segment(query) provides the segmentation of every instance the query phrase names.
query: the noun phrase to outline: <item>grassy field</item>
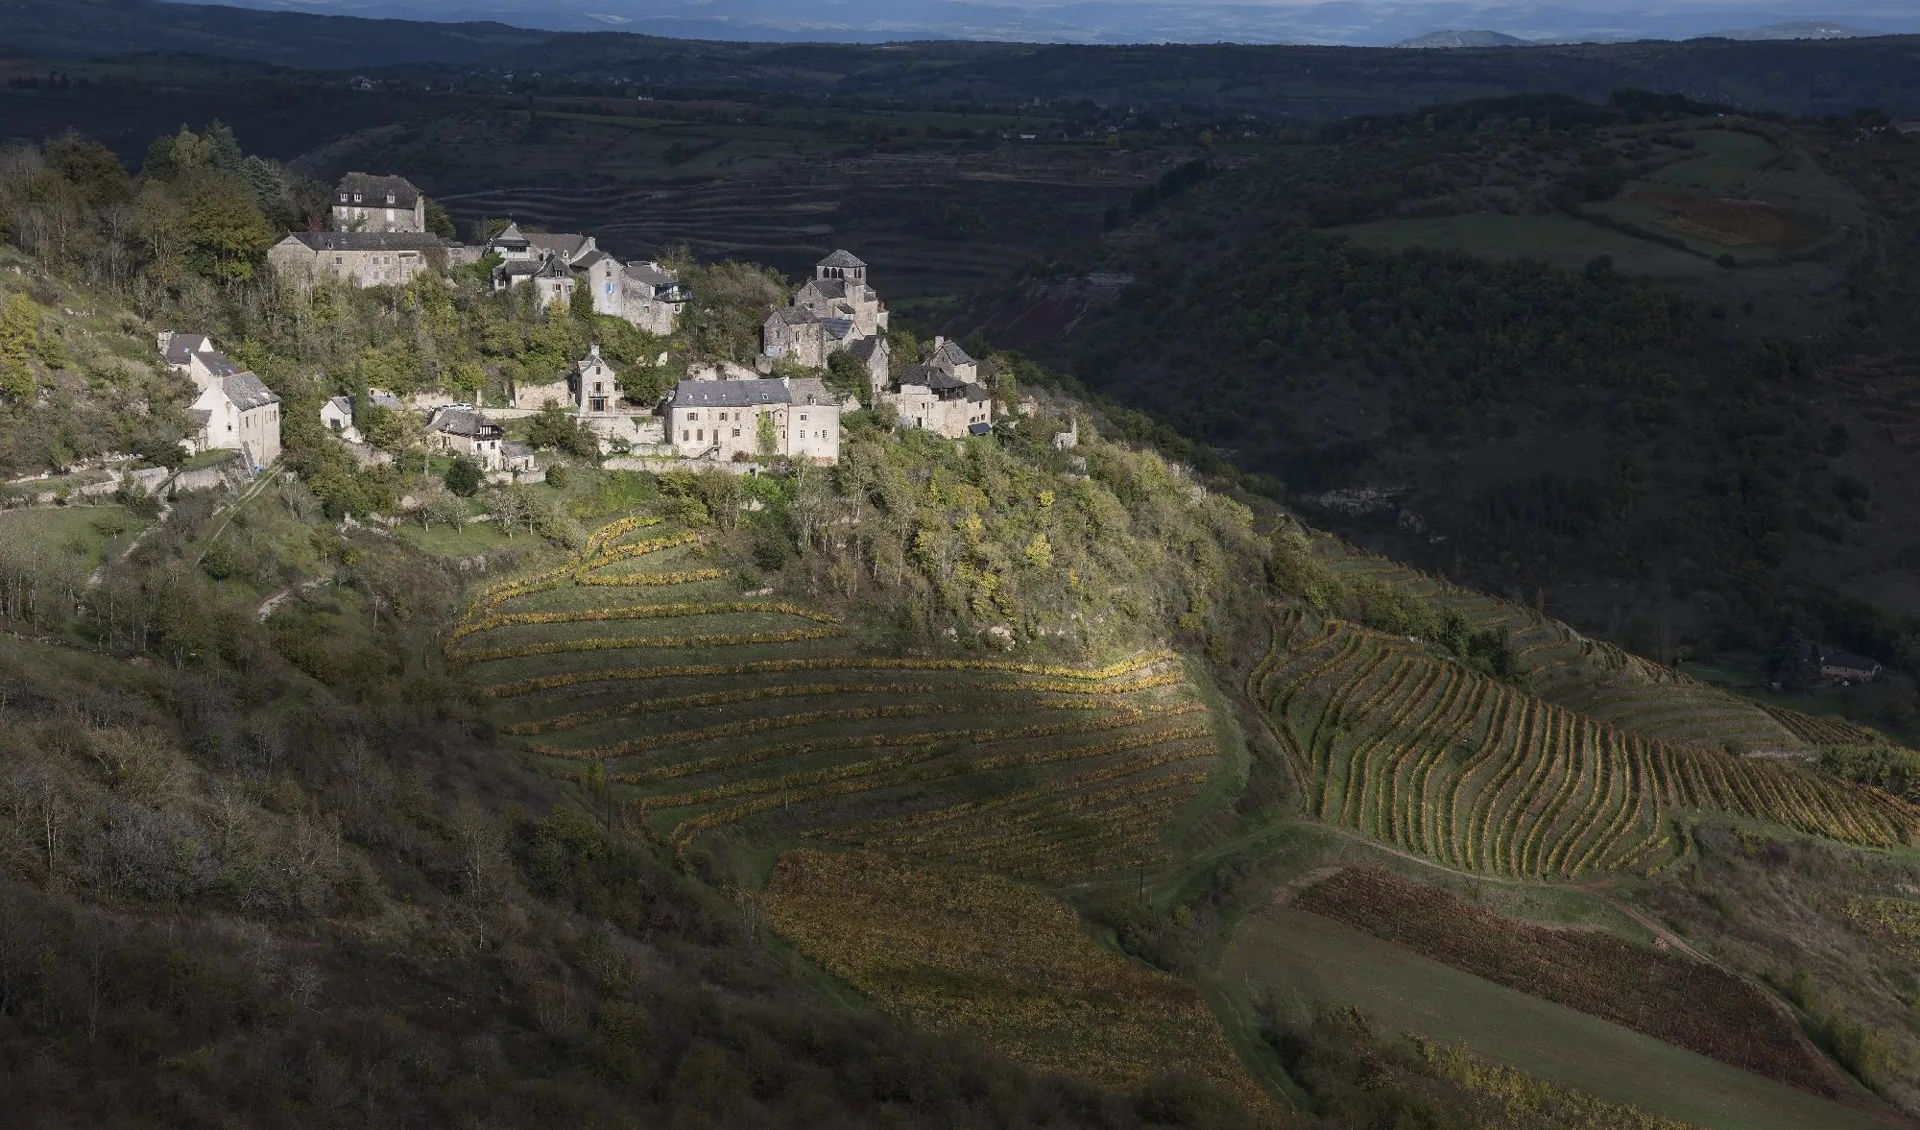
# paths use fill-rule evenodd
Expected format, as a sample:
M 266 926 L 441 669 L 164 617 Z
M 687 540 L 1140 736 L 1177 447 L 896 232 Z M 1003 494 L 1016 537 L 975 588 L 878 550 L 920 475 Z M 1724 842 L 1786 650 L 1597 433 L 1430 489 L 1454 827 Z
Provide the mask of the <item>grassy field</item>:
M 1610 1099 L 1717 1130 L 1864 1130 L 1882 1125 L 1876 1118 L 1583 1014 L 1519 993 L 1412 953 L 1326 919 L 1297 910 L 1271 907 L 1245 920 L 1229 946 L 1219 967 L 1219 982 L 1229 993 L 1272 1000 L 1279 1007 L 1304 1009 L 1317 1001 L 1362 1007 L 1383 1027 L 1464 1044 L 1485 1056 Z
M 0 511 L 0 541 L 8 551 L 55 555 L 78 569 L 91 570 L 122 549 L 150 523 L 116 504 L 34 508 Z
M 1729 192 L 1739 187 L 1779 154 L 1779 149 L 1771 140 L 1755 134 L 1721 129 L 1705 129 L 1684 134 L 1696 145 L 1695 154 L 1666 166 L 1645 178 L 1657 184 L 1716 193 Z
M 525 533 L 511 538 L 497 523 L 469 523 L 458 531 L 442 523 L 429 528 L 410 522 L 397 527 L 396 534 L 427 553 L 444 557 L 467 557 L 519 544 L 528 544 L 531 539 Z

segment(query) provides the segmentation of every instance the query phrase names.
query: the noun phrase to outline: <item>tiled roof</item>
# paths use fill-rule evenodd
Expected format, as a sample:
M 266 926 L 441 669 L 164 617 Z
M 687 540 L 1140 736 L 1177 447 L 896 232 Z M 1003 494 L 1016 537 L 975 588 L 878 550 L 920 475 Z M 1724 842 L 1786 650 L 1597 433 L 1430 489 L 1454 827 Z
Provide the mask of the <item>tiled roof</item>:
M 420 232 L 294 232 L 286 238 L 298 241 L 315 252 L 336 251 L 420 251 L 445 249 L 448 245 L 436 235 Z
M 489 246 L 502 245 L 523 248 L 529 245 L 527 238 L 520 230 L 515 222 L 510 221 L 506 227 L 496 234 L 488 241 Z
M 258 376 L 250 372 L 243 372 L 223 378 L 222 385 L 225 395 L 238 409 L 244 411 L 279 402 L 279 397 L 262 382 Z
M 819 262 L 818 266 L 833 268 L 862 268 L 868 265 L 846 250 L 837 250 Z
M 379 176 L 350 171 L 340 182 L 334 197 L 335 204 L 347 206 L 413 208 L 420 195 L 419 189 L 401 176 Z M 351 198 L 358 193 L 362 199 L 356 202 Z M 392 205 L 387 203 L 388 194 L 394 197 Z
M 503 263 L 496 269 L 501 273 L 508 276 L 533 276 L 541 273 L 545 268 L 545 262 L 528 259 L 526 260 L 516 260 Z
M 504 456 L 511 458 L 524 458 L 532 456 L 534 450 L 525 443 L 509 440 L 503 442 L 501 449 Z

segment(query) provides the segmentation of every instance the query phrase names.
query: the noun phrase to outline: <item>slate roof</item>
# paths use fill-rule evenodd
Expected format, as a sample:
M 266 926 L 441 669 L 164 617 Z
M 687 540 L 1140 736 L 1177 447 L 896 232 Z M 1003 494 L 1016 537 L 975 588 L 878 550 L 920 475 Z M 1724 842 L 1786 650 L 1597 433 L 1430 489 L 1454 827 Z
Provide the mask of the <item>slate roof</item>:
M 774 309 L 771 314 L 769 320 L 780 320 L 789 325 L 803 325 L 812 324 L 820 321 L 817 315 L 801 307 L 783 307 Z
M 369 396 L 371 403 L 375 406 L 393 410 L 401 409 L 404 405 L 400 398 L 391 393 L 376 391 L 370 391 Z
M 819 262 L 818 266 L 832 268 L 863 268 L 868 265 L 845 249 L 835 251 Z
M 547 234 L 526 235 L 526 240 L 530 248 L 563 256 L 569 261 L 581 254 L 590 237 L 575 233 Z
M 799 405 L 834 406 L 839 402 L 828 390 L 822 380 L 817 378 L 795 378 L 782 381 L 788 386 L 789 403 Z
M 854 324 L 851 319 L 829 317 L 821 319 L 823 327 L 828 336 L 836 340 L 844 340 L 853 330 Z
M 221 385 L 225 394 L 238 410 L 245 411 L 279 402 L 280 398 L 262 382 L 258 376 L 250 372 L 242 372 L 224 378 Z
M 353 401 L 351 397 L 342 395 L 328 398 L 327 403 L 351 418 L 353 411 Z
M 501 449 L 503 455 L 509 458 L 527 458 L 533 456 L 533 449 L 525 443 L 509 440 L 503 441 Z
M 1854 671 L 1877 671 L 1882 668 L 1880 663 L 1870 658 L 1847 652 L 1835 650 L 1824 650 L 1820 657 L 1820 662 L 1823 667 L 1832 667 Z
M 243 371 L 222 353 L 216 350 L 199 350 L 194 354 L 211 375 L 217 377 L 230 377 Z
M 515 222 L 510 221 L 506 228 L 495 234 L 488 242 L 489 246 L 499 245 L 512 247 L 516 249 L 525 249 L 528 245 L 528 239 L 520 230 Z
M 207 335 L 174 333 L 169 340 L 163 356 L 169 365 L 186 365 L 192 353 L 212 350 L 212 341 Z
M 628 279 L 639 284 L 653 287 L 656 291 L 662 287 L 674 285 L 677 280 L 671 275 L 661 270 L 653 263 L 638 261 L 626 265 L 624 272 Z
M 412 209 L 421 195 L 419 189 L 401 176 L 380 176 L 350 171 L 340 182 L 335 193 L 335 203 L 339 205 L 366 207 L 390 207 Z M 351 200 L 355 193 L 363 198 L 358 202 Z M 392 204 L 387 203 L 387 195 L 395 197 Z
M 846 352 L 862 361 L 870 361 L 886 339 L 878 335 L 868 337 L 864 337 L 857 340 L 847 348 Z
M 500 427 L 474 410 L 448 406 L 436 410 L 429 423 L 430 430 L 473 438 L 482 438 L 497 434 L 501 431 Z
M 718 380 L 702 381 L 684 380 L 677 383 L 669 403 L 670 407 L 702 408 L 707 407 L 742 407 L 763 404 L 785 404 L 790 402 L 787 382 L 775 379 L 752 379 L 748 380 Z
M 496 269 L 502 274 L 509 276 L 532 276 L 540 274 L 545 268 L 545 262 L 529 259 L 527 260 L 516 260 L 503 263 Z
M 421 232 L 293 232 L 286 238 L 298 241 L 315 252 L 336 251 L 420 251 L 444 249 L 449 245 L 437 236 Z
M 577 269 L 589 269 L 601 262 L 613 259 L 609 254 L 596 249 L 577 260 L 573 265 Z
M 975 436 L 983 436 L 991 434 L 992 430 L 992 425 L 984 422 L 976 422 L 969 425 L 969 433 Z
M 847 294 L 847 282 L 843 279 L 814 279 L 806 283 L 803 289 L 809 290 L 826 298 L 835 299 L 845 298 Z
M 212 413 L 210 409 L 188 409 L 187 414 L 197 430 L 203 430 L 208 426 L 211 420 Z
M 902 371 L 897 383 L 904 385 L 922 385 L 933 391 L 951 391 L 969 387 L 970 383 L 962 380 L 946 371 L 928 364 L 921 363 L 910 366 Z
M 977 364 L 975 360 L 957 343 L 949 340 L 943 343 L 939 349 L 935 351 L 932 360 L 937 363 L 943 363 L 954 366 Z

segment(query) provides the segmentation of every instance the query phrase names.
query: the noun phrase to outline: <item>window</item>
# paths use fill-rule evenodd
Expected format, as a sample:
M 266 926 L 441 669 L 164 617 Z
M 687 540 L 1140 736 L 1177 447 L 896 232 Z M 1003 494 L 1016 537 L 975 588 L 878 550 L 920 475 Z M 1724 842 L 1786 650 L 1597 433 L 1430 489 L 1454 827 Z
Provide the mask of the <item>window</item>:
M 704 433 L 703 429 L 696 429 L 696 442 L 704 442 Z
M 395 203 L 395 196 L 392 194 L 387 194 L 386 201 L 389 206 L 394 205 Z
M 699 421 L 699 416 L 697 412 L 689 412 L 687 418 L 690 421 Z
M 732 437 L 737 439 L 741 437 L 741 429 L 737 426 L 732 429 Z
M 801 414 L 799 418 L 803 422 L 807 422 L 808 418 L 807 414 Z
M 356 192 L 353 196 L 353 202 L 357 204 L 361 203 L 363 199 L 362 194 Z
M 682 442 L 687 442 L 691 439 L 688 430 L 683 428 L 682 431 Z

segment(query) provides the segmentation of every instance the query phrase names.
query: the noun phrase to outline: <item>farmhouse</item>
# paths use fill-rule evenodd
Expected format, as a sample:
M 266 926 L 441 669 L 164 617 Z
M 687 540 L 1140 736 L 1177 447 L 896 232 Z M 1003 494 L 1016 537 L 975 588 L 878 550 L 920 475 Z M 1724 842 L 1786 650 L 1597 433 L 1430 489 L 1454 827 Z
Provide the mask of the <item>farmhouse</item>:
M 1823 677 L 1853 683 L 1872 682 L 1883 670 L 1881 664 L 1870 658 L 1839 650 L 1822 647 L 1820 651 L 1820 672 Z
M 477 411 L 463 406 L 447 406 L 436 410 L 428 423 L 428 443 L 435 449 L 467 457 L 486 471 L 504 470 L 504 429 Z
M 240 451 L 250 467 L 257 469 L 272 463 L 280 455 L 280 399 L 253 373 L 243 370 L 215 348 L 207 335 L 166 332 L 157 335 L 158 350 L 169 369 L 192 380 L 199 393 L 187 411 L 195 430 L 181 443 L 193 453 L 224 448 Z
M 887 385 L 875 384 L 876 402 L 893 404 L 902 424 L 924 429 L 952 439 L 990 433 L 993 421 L 992 393 L 979 382 L 978 363 L 957 344 L 936 336 L 928 361 L 907 367 Z
M 280 277 L 309 286 L 323 274 L 361 288 L 404 284 L 425 271 L 444 272 L 448 266 L 467 260 L 466 249 L 429 234 L 416 232 L 292 232 L 268 251 L 268 259 Z
M 667 440 L 683 457 L 731 461 L 748 461 L 778 456 L 824 464 L 838 462 L 841 406 L 821 381 L 814 378 L 772 378 L 747 380 L 680 381 L 666 404 Z
M 341 181 L 335 191 L 332 206 L 332 227 L 339 232 L 409 232 L 422 233 L 426 232 L 425 197 L 411 182 L 399 176 L 377 176 L 351 171 Z

